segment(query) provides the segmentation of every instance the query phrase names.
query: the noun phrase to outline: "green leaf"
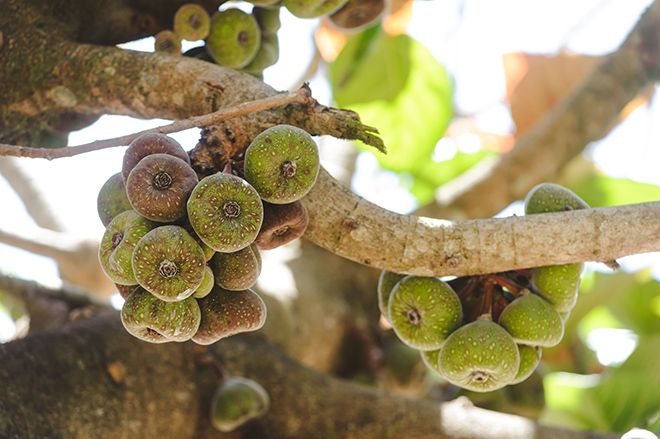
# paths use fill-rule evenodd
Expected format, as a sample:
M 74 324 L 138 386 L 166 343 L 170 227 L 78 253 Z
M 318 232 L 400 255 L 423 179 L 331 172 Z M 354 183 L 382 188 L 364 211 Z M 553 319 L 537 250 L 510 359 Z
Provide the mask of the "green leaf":
M 635 285 L 624 294 L 617 296 L 613 302 L 611 307 L 613 314 L 617 317 L 628 327 L 641 335 L 647 335 L 660 334 L 660 282 L 650 279 L 648 281 Z
M 592 175 L 568 187 L 587 202 L 591 206 L 609 206 L 656 201 L 660 199 L 660 186 L 638 182 L 629 179 L 609 177 L 604 175 Z
M 452 83 L 447 71 L 439 64 L 425 47 L 407 35 L 390 36 L 376 30 L 354 36 L 345 47 L 330 68 L 330 77 L 334 97 L 338 105 L 358 112 L 364 124 L 377 127 L 388 150 L 388 155 L 376 154 L 381 166 L 394 171 L 415 174 L 418 168 L 426 165 L 430 162 L 436 143 L 443 135 L 452 116 Z

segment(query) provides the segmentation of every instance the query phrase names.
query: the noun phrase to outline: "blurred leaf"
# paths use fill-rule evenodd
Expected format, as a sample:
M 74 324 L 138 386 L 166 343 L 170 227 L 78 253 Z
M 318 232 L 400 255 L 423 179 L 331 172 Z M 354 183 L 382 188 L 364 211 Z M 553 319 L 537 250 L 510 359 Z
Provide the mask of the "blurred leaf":
M 598 377 L 594 375 L 581 375 L 558 372 L 547 374 L 544 378 L 544 385 L 546 408 L 541 418 L 541 423 L 583 430 L 598 430 L 605 431 L 609 430 L 609 424 L 600 406 L 589 391 L 597 385 Z
M 660 282 L 651 279 L 643 283 L 637 284 L 623 294 L 616 297 L 611 306 L 612 313 L 621 320 L 623 324 L 641 335 L 651 335 L 660 333 Z
M 621 321 L 616 318 L 616 317 L 608 307 L 604 306 L 600 306 L 593 309 L 580 321 L 578 330 L 582 339 L 586 339 L 589 333 L 596 329 L 605 328 L 623 328 L 625 327 Z
M 350 108 L 358 112 L 365 124 L 377 127 L 388 149 L 388 155 L 376 154 L 381 166 L 399 172 L 415 173 L 416 169 L 430 162 L 435 145 L 445 131 L 452 116 L 452 86 L 450 78 L 443 66 L 439 64 L 425 47 L 406 35 L 391 36 L 381 33 L 373 34 L 368 31 L 352 37 L 330 69 L 330 76 L 334 96 L 339 106 Z
M 459 152 L 452 159 L 440 162 L 428 161 L 415 169 L 413 171 L 407 180 L 403 180 L 408 182 L 407 187 L 416 198 L 419 204 L 423 205 L 433 201 L 435 192 L 437 188 L 455 178 L 475 165 L 484 158 L 493 154 L 484 151 L 477 152 L 479 153 L 470 154 Z
M 640 339 L 639 345 L 633 353 L 620 367 L 613 369 L 593 391 L 594 398 L 599 401 L 603 410 L 610 424 L 610 430 L 616 432 L 624 432 L 635 426 L 642 427 L 649 427 L 648 422 L 660 413 L 660 373 L 658 367 L 658 355 L 660 351 L 660 334 Z
M 629 179 L 609 177 L 604 175 L 592 175 L 572 184 L 568 187 L 585 200 L 591 206 L 608 206 L 630 204 L 654 201 L 660 200 L 660 186 L 638 182 Z

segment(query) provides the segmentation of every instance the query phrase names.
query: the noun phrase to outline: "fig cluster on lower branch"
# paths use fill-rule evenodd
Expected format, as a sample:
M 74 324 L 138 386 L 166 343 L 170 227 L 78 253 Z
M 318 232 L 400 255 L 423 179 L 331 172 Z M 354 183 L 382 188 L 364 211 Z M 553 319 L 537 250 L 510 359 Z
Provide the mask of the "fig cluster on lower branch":
M 401 341 L 420 351 L 424 364 L 453 384 L 472 391 L 487 392 L 524 381 L 533 373 L 540 361 L 542 348 L 557 345 L 563 337 L 564 324 L 576 302 L 583 263 L 538 267 L 526 270 L 477 276 L 460 277 L 447 282 L 435 277 L 406 276 L 385 271 L 381 273 L 378 286 L 379 308 Z M 532 188 L 525 201 L 525 214 L 545 213 L 588 208 L 587 204 L 571 191 L 556 184 L 545 183 Z
M 143 340 L 155 343 L 192 340 L 200 344 L 210 344 L 224 337 L 261 328 L 266 319 L 266 307 L 260 297 L 250 289 L 256 282 L 261 270 L 260 249 L 272 249 L 300 237 L 307 227 L 308 214 L 299 200 L 312 188 L 319 171 L 318 147 L 309 134 L 293 126 L 277 125 L 264 131 L 255 138 L 242 156 L 230 161 L 223 171 L 200 179 L 191 166 L 187 153 L 175 140 L 160 134 L 146 134 L 134 140 L 125 153 L 121 172 L 111 177 L 100 190 L 97 202 L 100 219 L 107 227 L 100 244 L 99 255 L 101 266 L 125 300 L 121 314 L 122 322 L 129 333 Z

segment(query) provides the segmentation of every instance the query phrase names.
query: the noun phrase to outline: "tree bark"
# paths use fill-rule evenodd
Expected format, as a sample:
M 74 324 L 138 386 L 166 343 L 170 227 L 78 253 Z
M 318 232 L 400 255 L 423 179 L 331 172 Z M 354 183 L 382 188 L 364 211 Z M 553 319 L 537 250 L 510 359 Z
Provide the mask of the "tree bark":
M 89 319 L 69 324 L 55 331 L 38 334 L 0 346 L 0 379 L 4 386 L 0 407 L 0 438 L 87 438 L 92 437 L 135 438 L 176 437 L 182 439 L 221 437 L 247 438 L 252 437 L 292 438 L 333 437 L 362 439 L 394 437 L 447 439 L 565 438 L 569 439 L 604 438 L 609 436 L 544 427 L 519 417 L 479 409 L 463 402 L 440 404 L 430 401 L 417 401 L 393 397 L 378 391 L 329 377 L 301 366 L 256 336 L 236 336 L 210 346 L 209 351 L 228 374 L 245 376 L 256 380 L 266 388 L 271 399 L 271 407 L 265 417 L 225 436 L 211 428 L 208 417 L 209 401 L 219 381 L 213 369 L 196 363 L 197 350 L 190 344 L 151 345 L 133 338 L 124 331 L 115 312 L 103 312 Z

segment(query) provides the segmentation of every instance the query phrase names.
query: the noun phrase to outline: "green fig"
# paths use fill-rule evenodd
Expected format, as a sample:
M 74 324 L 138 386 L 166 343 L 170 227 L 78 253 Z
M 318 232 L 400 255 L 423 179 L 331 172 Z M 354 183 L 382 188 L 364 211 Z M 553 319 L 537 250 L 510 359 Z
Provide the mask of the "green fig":
M 150 155 L 144 158 L 132 169 L 126 182 L 126 190 L 128 198 L 133 209 L 149 220 L 160 222 L 173 222 L 186 215 L 186 203 L 192 191 L 198 182 L 198 178 L 192 167 L 182 160 L 171 155 L 158 153 Z
M 102 238 L 99 248 L 99 258 L 100 264 L 104 272 L 113 282 L 124 285 L 135 285 L 138 283 L 134 274 L 131 261 L 134 248 L 140 239 L 156 226 L 155 224 L 139 215 L 135 211 L 131 210 L 119 214 L 109 224 Z
M 210 27 L 210 17 L 206 10 L 200 5 L 189 3 L 181 6 L 175 14 L 173 27 L 176 34 L 185 40 L 194 41 L 203 40 L 208 36 Z
M 252 13 L 256 20 L 263 35 L 276 35 L 281 26 L 280 15 L 280 7 L 270 8 L 255 7 L 252 12 Z M 269 1 L 278 2 L 281 0 L 266 0 Z
M 213 272 L 216 284 L 225 290 L 234 291 L 246 290 L 252 287 L 256 282 L 261 271 L 261 258 L 258 250 L 255 245 L 251 245 L 234 253 L 216 253 L 210 264 Z
M 263 220 L 263 205 L 258 193 L 249 183 L 239 177 L 226 173 L 220 172 L 202 179 L 192 192 L 187 204 L 188 218 L 195 232 L 203 242 L 216 251 L 229 253 L 243 249 L 252 243 L 256 239 Z
M 235 8 L 231 8 L 215 13 L 212 18 L 210 32 L 206 43 L 207 50 L 217 64 L 237 69 L 244 67 L 255 57 L 259 48 L 261 39 L 261 32 L 256 20 L 252 15 Z
M 382 271 L 379 277 L 377 289 L 378 295 L 378 304 L 380 312 L 389 323 L 390 320 L 388 310 L 389 299 L 394 288 L 400 280 L 407 276 L 405 275 L 386 271 Z
M 318 148 L 316 144 L 309 134 L 303 130 L 289 125 L 276 125 L 258 134 L 245 151 L 244 171 L 246 180 L 252 184 L 263 200 L 275 204 L 284 204 L 293 202 L 305 196 L 315 183 L 320 167 Z
M 204 274 L 201 285 L 193 292 L 193 297 L 198 298 L 202 298 L 208 295 L 212 290 L 215 283 L 214 278 L 213 272 L 209 266 L 204 266 Z
M 560 212 L 570 210 L 576 210 L 589 208 L 589 205 L 573 192 L 562 186 L 550 183 L 541 183 L 530 190 L 527 195 L 525 201 L 525 214 L 532 214 L 556 212 Z
M 348 0 L 284 0 L 283 5 L 294 15 L 300 18 L 314 18 L 330 14 L 336 11 L 346 4 Z
M 118 214 L 132 209 L 131 205 L 126 194 L 125 187 L 121 173 L 117 173 L 112 176 L 104 183 L 99 192 L 97 198 L 97 209 L 99 218 L 106 228 L 111 220 Z
M 463 388 L 478 392 L 486 392 L 496 390 L 505 386 L 515 378 L 520 366 L 520 356 L 519 351 L 511 335 L 500 326 L 490 320 L 477 320 L 458 329 L 449 336 L 445 342 L 440 353 L 438 362 L 441 373 L 449 382 Z
M 571 311 L 577 300 L 583 264 L 579 263 L 573 263 L 571 264 L 557 265 L 540 267 L 534 268 L 532 276 L 532 284 L 536 292 L 552 304 L 554 305 L 558 312 L 566 312 Z
M 247 422 L 253 419 L 263 416 L 268 410 L 270 404 L 268 395 L 261 385 L 254 381 L 246 378 L 238 377 L 228 377 L 221 384 L 213 396 L 211 406 L 211 417 L 212 425 L 218 430 L 224 432 L 231 432 Z
M 208 295 L 198 301 L 201 311 L 201 323 L 197 332 L 193 337 L 193 341 L 198 344 L 207 345 L 214 343 L 220 339 L 244 332 L 256 331 L 262 327 L 265 322 L 267 313 L 265 303 L 256 293 L 251 290 L 232 292 L 224 290 L 216 286 Z
M 277 63 L 279 56 L 279 44 L 277 35 L 263 35 L 261 42 L 260 47 L 257 53 L 250 63 L 243 67 L 242 70 L 253 75 L 261 74 L 265 69 Z
M 156 53 L 161 53 L 171 55 L 179 55 L 181 52 L 181 41 L 179 36 L 175 33 L 169 30 L 164 30 L 155 35 L 154 49 Z
M 426 351 L 419 351 L 423 362 L 427 368 L 438 373 L 441 373 L 439 367 L 439 357 L 441 349 Z
M 164 302 L 143 289 L 139 288 L 126 299 L 121 312 L 121 321 L 128 332 L 139 339 L 153 343 L 162 343 L 171 341 L 182 342 L 191 339 L 200 325 L 201 317 L 200 309 L 197 302 L 194 298 L 189 298 L 176 302 Z
M 534 371 L 540 362 L 541 356 L 541 348 L 534 346 L 522 345 L 518 345 L 520 357 L 520 365 L 517 373 L 514 379 L 509 384 L 517 384 L 526 380 Z
M 183 300 L 193 294 L 201 284 L 204 276 L 205 260 L 203 251 L 193 238 L 181 226 L 160 226 L 143 236 L 136 245 L 132 257 L 132 265 L 136 280 L 143 288 L 162 300 L 170 302 Z
M 516 343 L 535 346 L 550 347 L 554 346 L 560 342 L 564 331 L 563 323 L 559 315 L 552 305 L 540 297 L 526 290 L 523 295 L 512 302 L 504 309 L 499 318 L 499 324 L 510 333 Z
M 388 307 L 388 312 L 393 329 L 399 338 L 408 345 L 418 350 L 434 350 L 440 348 L 447 337 L 460 326 L 463 316 L 461 303 L 457 295 L 449 285 L 437 278 L 427 277 L 407 276 L 395 286 L 389 300 Z

